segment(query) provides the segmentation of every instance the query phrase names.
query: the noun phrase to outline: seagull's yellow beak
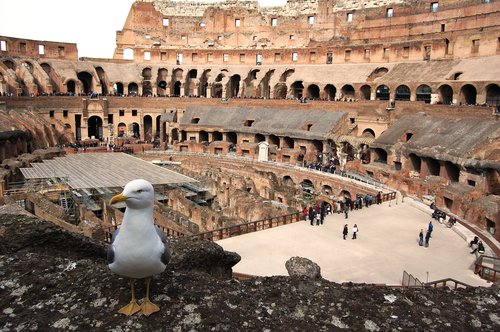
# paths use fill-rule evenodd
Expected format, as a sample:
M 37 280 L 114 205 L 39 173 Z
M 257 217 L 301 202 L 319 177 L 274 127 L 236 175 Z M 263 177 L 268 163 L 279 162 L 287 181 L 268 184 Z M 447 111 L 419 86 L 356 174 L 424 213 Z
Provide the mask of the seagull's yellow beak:
M 123 192 L 112 197 L 110 201 L 110 205 L 112 205 L 119 202 L 122 202 L 128 199 L 128 197 L 124 195 L 123 196 Z

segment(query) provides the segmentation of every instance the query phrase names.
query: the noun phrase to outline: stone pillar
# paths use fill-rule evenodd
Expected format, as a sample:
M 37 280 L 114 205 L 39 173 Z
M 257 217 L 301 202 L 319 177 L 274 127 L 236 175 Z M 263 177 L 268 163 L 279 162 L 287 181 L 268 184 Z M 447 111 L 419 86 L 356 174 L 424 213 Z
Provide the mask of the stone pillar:
M 0 197 L 3 197 L 6 189 L 5 185 L 5 181 L 6 180 L 0 179 Z
M 212 98 L 212 84 L 207 84 L 206 94 L 206 98 Z
M 142 96 L 143 92 L 143 89 L 142 84 L 140 85 L 138 85 L 138 96 Z
M 412 90 L 411 89 L 410 97 L 410 101 L 415 101 L 417 100 L 416 95 L 416 89 Z
M 181 97 L 185 96 L 185 86 L 182 82 L 180 89 L 180 95 Z
M 124 84 L 123 89 L 123 95 L 126 95 L 124 96 L 128 95 L 128 84 L 126 87 Z
M 153 96 L 157 95 L 157 87 L 158 86 L 154 85 L 152 87 L 152 92 Z

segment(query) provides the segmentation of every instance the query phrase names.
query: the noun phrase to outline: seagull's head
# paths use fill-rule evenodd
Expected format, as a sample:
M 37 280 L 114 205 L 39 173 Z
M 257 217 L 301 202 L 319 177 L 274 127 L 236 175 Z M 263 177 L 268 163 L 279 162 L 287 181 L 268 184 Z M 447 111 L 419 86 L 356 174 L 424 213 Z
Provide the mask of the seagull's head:
M 136 209 L 142 209 L 153 205 L 154 199 L 154 190 L 152 185 L 148 181 L 141 179 L 137 179 L 127 183 L 122 193 L 121 193 L 111 198 L 110 205 L 120 202 L 124 201 L 127 206 L 128 207 Z

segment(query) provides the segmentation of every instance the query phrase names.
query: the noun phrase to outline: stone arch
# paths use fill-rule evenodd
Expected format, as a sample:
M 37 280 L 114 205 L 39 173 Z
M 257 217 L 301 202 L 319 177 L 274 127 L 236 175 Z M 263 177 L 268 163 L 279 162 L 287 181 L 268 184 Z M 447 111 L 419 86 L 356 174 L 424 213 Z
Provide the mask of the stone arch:
M 311 180 L 306 178 L 307 179 L 303 179 L 300 184 L 304 191 L 305 190 L 315 190 L 315 187 L 312 181 Z
M 490 84 L 485 87 L 485 93 L 486 97 L 485 100 L 488 105 L 490 105 L 495 106 L 500 105 L 500 88 L 498 84 Z
M 188 96 L 197 96 L 199 91 L 198 90 L 198 79 L 197 81 L 198 70 L 196 69 L 192 69 L 188 71 L 186 79 L 185 90 L 185 95 Z
M 432 90 L 430 86 L 424 84 L 419 86 L 418 86 L 416 90 L 416 101 L 423 101 L 428 104 L 429 102 L 430 104 L 431 100 Z
M 388 86 L 384 85 L 379 85 L 376 89 L 376 100 L 389 100 L 390 98 L 390 89 Z
M 227 92 L 227 97 L 232 98 L 238 97 L 239 93 L 241 92 L 240 89 L 241 76 L 238 74 L 234 74 L 236 75 L 231 76 L 228 83 Z
M 396 100 L 405 101 L 409 101 L 410 99 L 411 92 L 410 88 L 406 85 L 400 85 L 396 88 L 395 99 Z
M 137 138 L 137 139 L 140 138 L 140 126 L 137 122 L 133 122 L 130 127 L 131 129 L 132 137 Z
M 204 70 L 200 78 L 199 91 L 199 95 L 202 96 L 207 97 L 207 94 L 208 82 L 211 70 L 209 69 L 205 70 Z
M 138 94 L 138 87 L 137 83 L 133 82 L 128 85 L 128 95 L 131 96 L 137 96 Z
M 167 89 L 168 83 L 167 85 L 168 75 L 168 70 L 165 68 L 159 68 L 157 74 L 157 79 L 156 83 L 157 87 L 157 95 L 162 96 L 166 96 L 167 94 Z
M 286 99 L 287 95 L 287 87 L 285 83 L 277 83 L 274 88 L 274 95 L 275 99 Z
M 123 83 L 119 82 L 117 82 L 113 85 L 114 95 L 117 96 L 122 96 L 124 94 L 124 90 Z
M 387 164 L 388 156 L 387 152 L 384 149 L 380 148 L 376 148 L 372 151 L 374 151 L 376 157 L 375 158 L 375 162 L 384 163 L 382 164 Z
M 476 103 L 477 92 L 476 88 L 472 85 L 471 84 L 467 84 L 463 86 L 462 87 L 460 91 L 460 102 L 467 105 L 475 105 Z
M 120 122 L 117 127 L 118 135 L 118 137 L 122 137 L 126 135 L 127 133 L 127 126 L 124 122 Z
M 271 134 L 269 137 L 269 144 L 277 145 L 275 146 L 278 148 L 280 148 L 280 140 L 278 136 L 274 135 Z
M 439 102 L 446 105 L 449 105 L 453 103 L 453 90 L 451 86 L 447 84 L 442 84 L 438 89 L 439 98 Z
M 256 134 L 255 137 L 255 143 L 265 142 L 265 136 L 262 134 Z
M 8 69 L 15 70 L 16 68 L 16 67 L 15 63 L 11 60 L 4 60 L 3 63 Z
M 317 84 L 310 84 L 307 88 L 307 98 L 312 99 L 319 99 L 320 97 L 320 90 Z
M 145 141 L 153 141 L 154 136 L 153 135 L 153 129 L 152 116 L 150 115 L 145 115 L 143 118 L 143 129 L 144 131 L 143 136 Z
M 150 67 L 144 67 L 142 71 L 142 95 L 145 96 L 152 96 L 152 85 L 151 83 L 152 71 Z
M 290 95 L 294 98 L 299 99 L 303 97 L 303 92 L 304 86 L 302 81 L 295 81 L 290 87 Z
M 370 137 L 375 138 L 376 136 L 374 130 L 370 128 L 367 128 L 362 132 L 362 136 L 365 137 Z
M 279 82 L 286 82 L 287 79 L 294 73 L 295 73 L 295 70 L 293 69 L 289 69 L 285 71 L 280 77 Z
M 108 93 L 108 80 L 105 72 L 103 68 L 101 67 L 96 67 L 96 70 L 95 68 L 101 87 L 101 94 L 103 95 L 107 95 Z
M 155 133 L 155 140 L 159 137 L 162 142 L 166 140 L 167 131 L 166 130 L 166 122 L 162 122 L 161 119 L 161 115 L 157 115 L 155 119 L 155 124 L 156 128 Z M 163 129 L 163 137 L 161 137 L 161 133 Z
M 50 64 L 46 63 L 41 63 L 40 65 L 42 69 L 43 69 L 46 74 L 50 76 L 52 70 L 52 66 L 51 68 Z
M 327 184 L 324 184 L 322 187 L 322 193 L 325 195 L 329 196 L 333 194 L 333 190 L 331 186 Z
M 371 98 L 371 87 L 368 85 L 363 85 L 360 89 L 360 99 L 363 100 L 370 100 Z
M 368 79 L 373 80 L 377 78 L 379 78 L 383 76 L 389 72 L 388 68 L 384 67 L 377 67 L 377 68 L 372 71 L 372 72 L 368 77 Z
M 208 142 L 208 132 L 207 132 L 203 130 L 202 129 L 199 133 L 199 142 Z
M 340 192 L 340 196 L 344 198 L 345 199 L 352 200 L 352 198 L 351 193 L 347 190 L 343 190 Z
M 233 144 L 237 144 L 238 142 L 237 133 L 235 132 L 229 132 L 226 134 L 226 138 L 227 142 L 229 142 Z
M 172 88 L 171 95 L 176 96 L 181 96 L 183 71 L 181 68 L 177 68 L 173 71 L 172 76 L 172 81 L 171 86 Z
M 68 80 L 66 83 L 67 92 L 71 94 L 75 94 L 76 92 L 76 82 L 73 80 Z
M 101 117 L 95 115 L 90 117 L 87 121 L 88 131 L 88 137 L 91 138 L 93 137 L 102 140 L 103 136 L 103 121 Z
M 88 94 L 93 91 L 92 76 L 91 74 L 85 71 L 82 71 L 77 74 L 78 79 L 82 82 L 83 93 L 86 94 Z
M 324 89 L 324 93 L 325 97 L 326 100 L 331 101 L 335 100 L 336 91 L 336 87 L 335 86 L 331 84 L 327 84 Z
M 341 93 L 343 98 L 354 99 L 355 95 L 355 91 L 353 86 L 348 84 L 345 84 L 341 89 Z
M 291 176 L 286 175 L 286 176 L 283 177 L 282 181 L 283 185 L 293 187 L 295 186 L 295 184 Z

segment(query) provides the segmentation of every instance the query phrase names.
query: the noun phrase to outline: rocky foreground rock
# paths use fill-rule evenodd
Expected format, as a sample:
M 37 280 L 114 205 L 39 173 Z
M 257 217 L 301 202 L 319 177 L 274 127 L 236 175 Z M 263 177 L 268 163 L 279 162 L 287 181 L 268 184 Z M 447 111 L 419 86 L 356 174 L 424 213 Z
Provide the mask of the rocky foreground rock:
M 173 240 L 171 244 L 173 254 L 172 261 L 166 272 L 155 278 L 152 284 L 153 301 L 161 307 L 161 311 L 147 318 L 141 315 L 126 317 L 115 312 L 129 301 L 129 281 L 110 272 L 105 263 L 106 245 L 66 232 L 47 222 L 25 215 L 0 215 L 0 331 L 58 330 L 107 331 L 333 331 L 341 330 L 366 331 L 500 331 L 500 289 L 495 286 L 491 288 L 473 288 L 454 291 L 446 289 L 403 289 L 360 284 L 337 284 L 321 279 L 312 279 L 305 277 L 270 277 L 241 281 L 225 279 L 231 268 L 240 259 L 237 254 L 224 252 L 220 246 L 207 241 Z M 137 292 L 139 298 L 144 297 L 144 286 L 140 283 Z

